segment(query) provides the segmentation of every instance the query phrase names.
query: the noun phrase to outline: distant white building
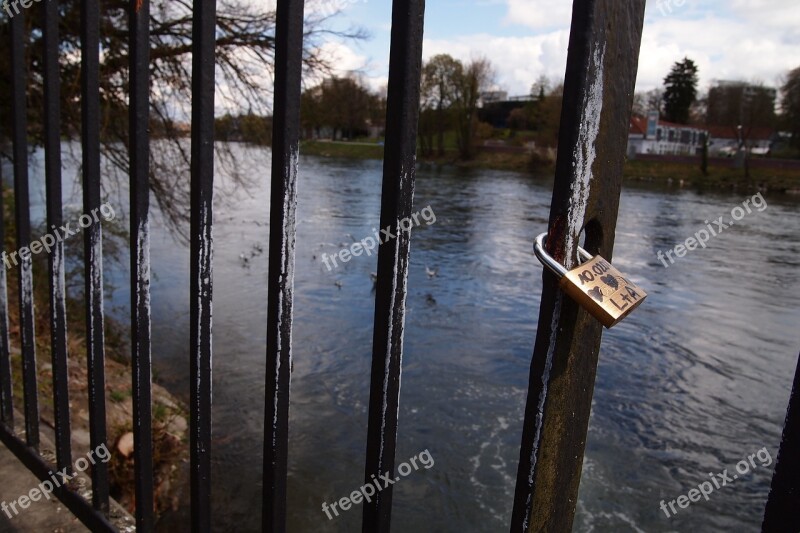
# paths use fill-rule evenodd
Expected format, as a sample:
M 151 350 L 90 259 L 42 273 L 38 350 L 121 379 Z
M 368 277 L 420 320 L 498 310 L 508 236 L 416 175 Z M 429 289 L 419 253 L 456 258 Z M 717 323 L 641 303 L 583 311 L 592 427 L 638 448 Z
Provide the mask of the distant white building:
M 691 155 L 697 154 L 702 147 L 703 137 L 708 132 L 704 129 L 694 126 L 673 123 L 661 120 L 657 112 L 650 112 L 646 118 L 634 115 L 631 119 L 627 152 L 629 157 L 633 158 L 637 154 Z
M 480 107 L 486 104 L 496 102 L 502 102 L 508 100 L 508 92 L 500 90 L 493 90 L 491 91 L 487 91 L 481 92 L 480 97 Z
M 769 155 L 773 141 L 776 136 L 775 132 L 771 128 L 763 127 L 742 128 L 741 132 L 737 127 L 709 126 L 709 154 L 712 155 L 730 157 L 738 152 L 742 137 L 748 148 L 753 155 Z

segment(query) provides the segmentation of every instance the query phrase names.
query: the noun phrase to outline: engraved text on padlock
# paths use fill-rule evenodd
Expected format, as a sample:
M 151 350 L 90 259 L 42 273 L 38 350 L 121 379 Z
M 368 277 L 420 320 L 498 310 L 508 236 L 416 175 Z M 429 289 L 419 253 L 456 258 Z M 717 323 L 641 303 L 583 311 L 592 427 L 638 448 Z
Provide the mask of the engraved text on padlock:
M 566 273 L 559 282 L 561 288 L 572 298 L 583 307 L 606 327 L 610 328 L 624 318 L 644 300 L 647 295 L 644 291 L 629 280 L 606 260 L 597 255 Z

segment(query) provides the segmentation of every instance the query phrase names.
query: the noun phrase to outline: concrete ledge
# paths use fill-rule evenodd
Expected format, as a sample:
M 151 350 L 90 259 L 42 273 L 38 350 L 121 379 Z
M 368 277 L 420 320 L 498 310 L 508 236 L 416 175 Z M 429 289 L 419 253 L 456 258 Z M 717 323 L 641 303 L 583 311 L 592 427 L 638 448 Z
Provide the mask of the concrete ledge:
M 33 502 L 24 510 L 17 503 L 16 514 L 9 504 L 39 486 L 40 480 L 17 457 L 17 456 L 0 441 L 0 505 L 7 504 L 5 509 L 0 508 L 0 533 L 11 532 L 39 532 L 68 533 L 89 531 L 55 495 L 51 495 L 49 500 L 43 497 L 39 501 Z M 135 532 L 135 520 L 113 498 L 110 502 L 111 510 L 111 521 L 118 531 L 125 533 Z M 50 428 L 43 422 L 40 426 L 40 455 L 46 462 L 55 463 L 53 439 Z M 90 498 L 91 480 L 85 473 L 81 473 L 73 479 L 79 488 L 78 492 Z M 15 412 L 15 420 L 23 420 L 22 414 Z M 16 433 L 19 438 L 24 439 L 24 435 L 17 429 Z
M 28 508 L 23 510 L 18 508 L 19 514 L 15 515 L 11 509 L 7 511 L 12 517 L 5 512 L 0 511 L 0 532 L 58 532 L 62 533 L 83 532 L 90 531 L 56 498 L 52 495 L 50 500 L 42 499 L 37 502 L 32 502 Z M 9 449 L 0 444 L 0 496 L 0 503 L 16 501 L 20 496 L 26 494 L 33 488 L 39 485 L 39 479 L 25 467 Z

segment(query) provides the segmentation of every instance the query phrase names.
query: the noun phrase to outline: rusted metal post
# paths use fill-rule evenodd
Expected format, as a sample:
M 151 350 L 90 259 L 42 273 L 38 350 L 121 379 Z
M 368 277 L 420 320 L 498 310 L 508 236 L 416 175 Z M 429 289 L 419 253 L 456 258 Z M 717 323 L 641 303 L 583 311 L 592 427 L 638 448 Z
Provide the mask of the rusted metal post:
M 645 5 L 644 0 L 575 0 L 568 53 L 555 182 L 546 245 L 547 252 L 569 269 L 574 266 L 580 235 L 585 232 L 585 249 L 611 260 L 635 82 Z M 565 532 L 571 530 L 576 506 L 602 329 L 600 323 L 559 290 L 555 276 L 545 270 L 539 320 L 532 362 L 511 528 L 512 532 Z
M 764 533 L 792 531 L 800 531 L 800 515 L 797 511 L 800 506 L 800 449 L 800 358 L 796 370 L 779 451 L 776 463 L 770 492 L 766 506 L 762 529 Z

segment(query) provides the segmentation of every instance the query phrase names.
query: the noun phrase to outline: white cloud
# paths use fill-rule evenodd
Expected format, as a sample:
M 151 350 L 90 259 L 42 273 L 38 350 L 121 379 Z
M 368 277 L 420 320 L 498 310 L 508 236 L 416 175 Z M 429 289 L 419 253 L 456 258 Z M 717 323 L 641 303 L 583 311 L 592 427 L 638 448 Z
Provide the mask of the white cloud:
M 345 76 L 351 72 L 364 70 L 368 65 L 369 61 L 366 57 L 358 53 L 349 46 L 339 41 L 329 41 L 322 44 L 318 49 L 319 54 L 321 58 L 333 67 L 333 74 L 337 76 Z M 313 80 L 317 82 L 322 80 Z
M 364 2 L 367 0 L 308 0 L 304 5 L 304 12 L 305 16 L 314 18 L 323 17 L 331 17 L 342 14 L 359 2 Z
M 648 3 L 639 62 L 637 90 L 647 90 L 660 86 L 673 63 L 687 57 L 693 59 L 699 66 L 700 89 L 705 91 L 714 79 L 758 80 L 775 87 L 787 71 L 800 65 L 800 13 L 795 0 L 730 0 L 723 2 L 716 0 L 660 0 Z M 423 57 L 427 58 L 439 53 L 447 53 L 464 61 L 481 54 L 491 60 L 497 70 L 497 83 L 512 94 L 525 94 L 540 75 L 561 80 L 565 70 L 572 2 L 561 0 L 505 0 L 507 11 L 504 22 L 534 29 L 536 35 L 521 37 L 505 37 L 486 34 L 465 35 L 447 39 L 425 39 Z
M 523 25 L 535 29 L 569 28 L 571 19 L 572 7 L 572 2 L 567 0 L 507 0 L 507 13 L 505 23 Z
M 321 57 L 333 66 L 332 75 L 342 77 L 355 74 L 368 87 L 373 91 L 380 93 L 385 90 L 387 83 L 387 74 L 379 74 L 388 70 L 388 62 L 386 69 L 366 56 L 361 54 L 348 45 L 340 41 L 328 41 L 318 48 Z M 306 86 L 312 86 L 321 83 L 323 76 L 319 75 L 313 78 L 306 78 L 304 82 Z
M 800 10 L 795 0 L 728 0 L 727 4 L 723 4 L 722 10 L 729 8 L 736 17 L 751 24 L 755 24 L 759 27 L 772 29 L 783 37 L 792 39 L 795 44 L 800 44 Z
M 661 17 L 648 20 L 644 28 L 642 47 L 640 55 L 637 88 L 643 91 L 660 85 L 672 64 L 686 56 L 694 60 L 699 66 L 700 89 L 704 91 L 714 79 L 729 79 L 760 80 L 769 85 L 776 85 L 781 75 L 800 64 L 797 45 L 775 37 L 775 33 L 753 21 L 719 17 L 711 14 L 694 20 L 683 20 L 671 17 Z
M 558 30 L 550 33 L 528 37 L 500 37 L 484 34 L 464 36 L 456 39 L 425 39 L 423 45 L 423 58 L 427 60 L 434 55 L 446 53 L 465 62 L 473 57 L 484 56 L 491 61 L 496 71 L 496 84 L 501 88 L 509 91 L 513 95 L 528 94 L 533 83 L 542 74 L 557 80 L 563 79 L 565 69 L 568 43 L 568 30 Z

